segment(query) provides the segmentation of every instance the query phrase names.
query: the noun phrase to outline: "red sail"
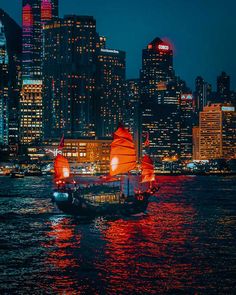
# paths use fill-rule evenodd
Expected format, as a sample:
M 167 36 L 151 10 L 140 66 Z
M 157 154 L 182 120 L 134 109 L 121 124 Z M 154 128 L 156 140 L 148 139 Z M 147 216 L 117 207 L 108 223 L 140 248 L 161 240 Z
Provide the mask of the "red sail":
M 154 167 L 153 162 L 149 156 L 145 155 L 142 160 L 141 171 L 142 169 L 142 183 L 146 182 L 150 182 L 155 181 Z
M 114 139 L 111 145 L 110 162 L 110 175 L 113 176 L 119 174 L 127 173 L 129 171 L 135 168 L 136 166 L 136 160 L 135 147 L 133 141 L 132 135 L 125 128 L 121 127 L 119 127 L 117 131 L 114 134 Z
M 62 179 L 67 178 L 70 176 L 70 169 L 68 161 L 65 157 L 59 154 L 58 154 L 56 158 L 55 159 L 54 163 L 55 179 L 58 180 Z

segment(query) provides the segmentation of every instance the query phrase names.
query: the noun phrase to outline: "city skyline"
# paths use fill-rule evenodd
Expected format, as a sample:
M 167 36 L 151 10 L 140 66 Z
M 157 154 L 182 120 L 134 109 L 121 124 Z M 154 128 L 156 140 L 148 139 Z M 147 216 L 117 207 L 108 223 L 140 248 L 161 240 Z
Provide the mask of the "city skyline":
M 225 52 L 231 52 L 236 45 L 236 37 L 233 33 L 235 22 L 233 15 L 236 5 L 235 1 L 228 1 L 227 6 L 219 1 L 208 1 L 207 5 L 200 0 L 197 4 L 180 1 L 174 4 L 169 1 L 156 3 L 150 0 L 141 5 L 141 1 L 135 1 L 136 7 L 132 8 L 134 1 L 129 1 L 129 4 L 124 5 L 123 0 L 109 8 L 109 3 L 106 1 L 100 1 L 96 3 L 81 1 L 64 1 L 60 1 L 60 16 L 66 14 L 89 15 L 94 16 L 97 21 L 98 32 L 107 37 L 108 47 L 117 48 L 127 52 L 127 78 L 135 78 L 139 76 L 139 71 L 141 67 L 141 52 L 148 42 L 156 36 L 160 36 L 163 39 L 168 38 L 174 48 L 174 66 L 177 75 L 186 80 L 188 85 L 193 89 L 196 76 L 200 75 L 216 89 L 216 77 L 223 71 L 227 72 L 231 77 L 231 85 L 232 90 L 236 89 L 236 72 L 235 74 L 236 62 L 232 58 L 230 54 L 225 54 Z M 12 17 L 19 23 L 21 23 L 21 1 L 12 0 L 10 4 L 2 0 L 1 7 Z M 122 14 L 122 23 L 118 20 Z M 143 15 L 144 6 L 147 13 Z M 193 14 L 197 16 L 194 19 Z M 142 15 L 142 19 L 138 16 Z

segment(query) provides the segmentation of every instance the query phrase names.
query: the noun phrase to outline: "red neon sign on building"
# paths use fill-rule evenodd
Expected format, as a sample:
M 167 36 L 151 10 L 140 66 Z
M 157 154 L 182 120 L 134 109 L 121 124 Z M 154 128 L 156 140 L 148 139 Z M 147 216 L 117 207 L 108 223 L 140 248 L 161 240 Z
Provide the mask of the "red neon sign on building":
M 33 25 L 33 18 L 32 9 L 30 5 L 28 4 L 24 6 L 23 9 L 23 27 L 32 27 Z
M 158 47 L 159 50 L 164 51 L 169 51 L 170 48 L 169 45 L 163 44 L 159 44 Z
M 50 0 L 42 0 L 41 5 L 41 18 L 42 22 L 45 22 L 51 20 L 52 16 L 52 5 Z

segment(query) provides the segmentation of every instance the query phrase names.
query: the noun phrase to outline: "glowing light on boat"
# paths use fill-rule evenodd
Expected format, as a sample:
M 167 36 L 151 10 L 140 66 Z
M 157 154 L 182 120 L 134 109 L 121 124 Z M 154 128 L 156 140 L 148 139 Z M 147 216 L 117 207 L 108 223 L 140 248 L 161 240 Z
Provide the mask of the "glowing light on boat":
M 119 160 L 117 157 L 113 157 L 111 161 L 111 170 L 114 171 L 116 170 L 118 166 Z

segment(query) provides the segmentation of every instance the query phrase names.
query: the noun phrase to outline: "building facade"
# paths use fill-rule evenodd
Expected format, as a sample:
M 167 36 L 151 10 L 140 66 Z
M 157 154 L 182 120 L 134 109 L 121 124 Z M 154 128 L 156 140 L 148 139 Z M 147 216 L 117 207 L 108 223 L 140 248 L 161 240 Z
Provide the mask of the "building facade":
M 44 52 L 44 43 L 43 28 L 46 23 L 57 18 L 58 16 L 58 0 L 23 0 L 22 3 L 22 78 L 22 91 L 21 95 L 22 97 L 20 107 L 20 133 L 21 137 L 20 140 L 23 145 L 28 144 L 32 144 L 36 141 L 41 140 L 42 134 L 42 117 L 39 119 L 39 112 L 42 116 L 42 111 L 38 111 L 42 106 L 42 71 Z M 34 100 L 33 107 L 29 102 L 30 100 Z M 38 117 L 38 121 L 35 125 L 35 117 Z M 37 130 L 39 126 L 41 126 L 41 130 Z M 30 137 L 30 131 L 32 134 Z
M 225 103 L 230 102 L 231 91 L 230 90 L 230 76 L 228 75 L 224 72 L 222 72 L 217 78 L 217 99 L 219 103 Z
M 180 117 L 180 137 L 179 135 L 180 143 L 180 157 L 182 161 L 191 160 L 192 158 L 192 152 L 193 154 L 192 148 L 193 144 L 192 139 L 193 138 L 192 133 L 192 129 L 196 122 L 195 121 L 195 101 L 193 96 L 190 92 L 186 94 L 181 94 L 179 99 Z
M 195 80 L 195 91 L 194 96 L 196 104 L 196 111 L 198 115 L 200 113 L 207 104 L 209 102 L 211 94 L 211 85 L 205 81 L 202 77 L 198 76 Z
M 9 58 L 7 50 L 6 36 L 5 35 L 4 27 L 1 21 L 0 22 L 0 82 L 0 135 L 0 144 L 7 145 L 8 143 L 8 131 L 9 133 L 8 119 L 9 115 L 8 114 L 8 88 Z
M 173 52 L 169 44 L 165 43 L 161 39 L 156 38 L 143 50 L 142 61 L 142 67 L 140 75 L 141 97 L 141 107 L 142 131 L 145 135 L 148 131 L 150 144 L 147 151 L 156 159 L 160 159 L 178 154 L 179 152 L 179 115 L 178 94 L 178 90 L 176 86 L 173 68 Z M 145 153 L 147 149 L 144 148 Z
M 97 87 L 97 111 L 96 130 L 98 136 L 111 136 L 118 126 L 119 122 L 124 122 L 126 113 L 125 102 L 125 83 L 126 57 L 125 52 L 117 50 L 113 50 L 109 49 L 101 48 L 98 55 L 97 62 L 97 77 L 96 81 Z
M 96 22 L 94 18 L 89 16 L 68 16 L 63 19 L 59 19 L 49 23 L 44 26 L 44 38 L 45 46 L 43 68 L 43 92 L 44 138 L 55 138 L 60 136 L 64 132 L 66 137 L 73 138 L 84 136 L 93 136 L 95 133 L 95 114 L 94 110 L 95 100 L 96 51 L 98 38 L 96 31 Z
M 68 158 L 70 162 L 74 163 L 74 166 L 80 166 L 91 169 L 95 172 L 105 173 L 109 172 L 110 156 L 110 145 L 112 141 L 111 139 L 96 139 L 92 139 L 87 138 L 87 139 L 65 139 L 65 145 L 63 149 L 63 154 Z
M 43 25 L 47 22 L 58 17 L 58 0 L 22 0 L 22 27 L 23 31 L 22 38 L 22 78 L 24 81 L 31 80 L 42 80 L 42 68 L 43 46 Z
M 42 137 L 42 82 L 39 80 L 31 80 L 32 85 L 28 82 L 22 86 L 22 94 L 20 102 L 21 107 L 20 112 L 21 122 L 20 120 L 21 138 L 21 143 L 24 145 L 34 144 L 39 143 Z
M 124 122 L 125 126 L 133 135 L 133 137 L 135 145 L 137 158 L 137 162 L 140 159 L 142 151 L 142 144 L 145 140 L 144 136 L 142 136 L 142 132 L 140 108 L 140 80 L 138 79 L 130 79 L 126 81 L 126 86 L 125 107 L 125 118 Z
M 17 149 L 17 145 L 19 140 L 19 102 L 20 98 L 21 76 L 21 36 L 22 32 L 20 27 L 7 13 L 0 9 L 0 25 L 1 29 L 0 38 L 0 70 L 1 74 L 0 80 L 1 82 L 0 87 L 3 99 L 1 99 L 1 109 L 2 115 L 0 115 L 2 123 L 1 124 L 5 139 L 4 142 L 8 144 L 11 150 Z
M 200 113 L 199 138 L 199 160 L 220 159 L 222 158 L 227 159 L 236 158 L 236 115 L 235 108 L 231 105 L 217 104 L 213 104 L 208 106 L 204 107 L 203 112 Z

